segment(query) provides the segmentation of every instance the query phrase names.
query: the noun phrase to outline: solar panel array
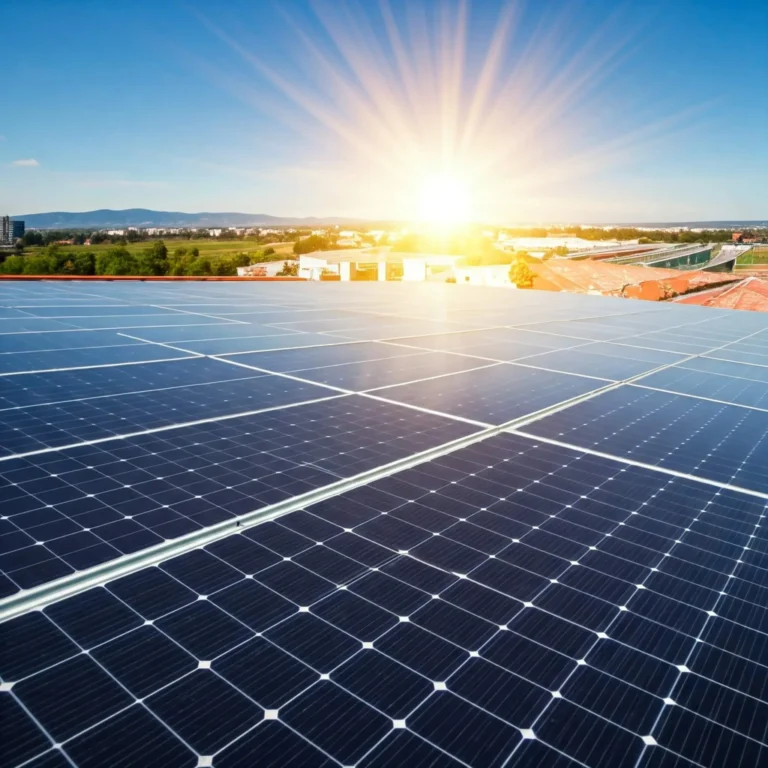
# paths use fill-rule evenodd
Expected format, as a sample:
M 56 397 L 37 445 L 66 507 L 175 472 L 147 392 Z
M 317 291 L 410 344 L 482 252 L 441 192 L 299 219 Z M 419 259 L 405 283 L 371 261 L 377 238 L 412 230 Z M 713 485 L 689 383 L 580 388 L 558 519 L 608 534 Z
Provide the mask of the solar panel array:
M 583 296 L 422 284 L 0 283 L 0 611 L 0 723 L 3 765 L 36 768 L 123 766 L 428 766 L 685 767 L 768 764 L 768 330 L 765 318 L 754 314 Z

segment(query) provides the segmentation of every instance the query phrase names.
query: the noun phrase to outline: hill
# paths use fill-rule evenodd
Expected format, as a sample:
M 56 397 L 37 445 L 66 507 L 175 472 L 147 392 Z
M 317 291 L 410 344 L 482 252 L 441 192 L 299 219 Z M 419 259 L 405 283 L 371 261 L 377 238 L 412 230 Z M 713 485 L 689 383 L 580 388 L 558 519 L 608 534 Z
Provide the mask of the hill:
M 312 226 L 354 223 L 355 219 L 339 217 L 310 217 L 302 218 L 273 216 L 265 214 L 253 214 L 233 212 L 210 212 L 190 213 L 133 208 L 122 210 L 103 209 L 83 212 L 53 212 L 17 215 L 12 218 L 23 220 L 28 229 L 62 229 L 139 227 L 170 227 L 196 228 L 213 227 L 282 226 Z

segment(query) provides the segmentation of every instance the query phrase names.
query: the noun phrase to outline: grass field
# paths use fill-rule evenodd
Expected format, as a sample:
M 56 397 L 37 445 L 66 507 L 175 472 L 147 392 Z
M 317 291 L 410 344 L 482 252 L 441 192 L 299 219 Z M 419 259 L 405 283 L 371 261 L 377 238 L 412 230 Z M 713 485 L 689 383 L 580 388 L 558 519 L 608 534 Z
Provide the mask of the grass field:
M 170 254 L 178 248 L 190 249 L 197 248 L 202 256 L 229 256 L 243 253 L 261 255 L 265 249 L 272 247 L 275 251 L 275 260 L 292 255 L 293 243 L 258 244 L 253 241 L 243 240 L 218 240 L 200 239 L 190 240 L 166 239 L 164 242 Z M 64 251 L 75 255 L 79 253 L 98 253 L 108 250 L 114 246 L 108 242 L 96 245 L 88 246 L 65 245 L 59 247 Z M 150 245 L 152 241 L 144 241 L 135 243 L 129 243 L 126 247 L 130 253 L 135 254 Z M 44 250 L 45 246 L 25 247 L 24 254 L 29 255 L 35 254 Z
M 768 245 L 758 245 L 748 252 L 737 259 L 737 268 L 741 266 L 747 266 L 757 264 L 768 264 Z

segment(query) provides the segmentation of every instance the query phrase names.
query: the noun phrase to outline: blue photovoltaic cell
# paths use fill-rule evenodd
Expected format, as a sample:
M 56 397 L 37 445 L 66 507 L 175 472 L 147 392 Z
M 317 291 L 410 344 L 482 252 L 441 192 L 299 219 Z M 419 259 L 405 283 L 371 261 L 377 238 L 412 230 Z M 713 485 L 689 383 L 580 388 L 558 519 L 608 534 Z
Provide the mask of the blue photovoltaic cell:
M 0 608 L 13 603 L 17 616 L 0 624 L 0 733 L 4 765 L 32 768 L 326 766 L 528 766 L 566 768 L 763 766 L 768 742 L 768 613 L 765 454 L 768 422 L 764 407 L 765 323 L 753 313 L 575 295 L 411 284 L 193 283 L 39 283 L 0 284 L 0 373 L 0 419 Z M 181 548 L 149 568 L 137 559 L 128 573 L 62 597 L 55 581 L 72 574 L 94 578 L 92 567 L 169 542 Z M 292 502 L 291 511 L 195 547 L 177 539 L 259 509 L 268 517 L 277 502 Z M 525 426 L 527 434 L 486 435 L 460 419 L 499 425 L 577 397 L 582 401 Z M 434 458 L 355 487 L 355 476 L 435 447 Z M 350 478 L 351 489 L 299 510 L 301 494 Z M 593 392 L 611 382 L 677 362 L 691 353 L 700 356 L 601 395 Z M 40 586 L 44 598 L 25 611 L 26 590 Z M 277 374 L 173 350 L 164 343 Z M 376 394 L 346 396 L 322 384 Z M 459 448 L 444 445 L 464 436 L 474 441 Z
M 513 364 L 505 364 L 478 370 L 459 373 L 443 378 L 389 388 L 382 395 L 389 399 L 422 407 L 451 415 L 491 424 L 501 424 L 605 386 L 605 381 L 518 366 Z
M 765 457 L 768 450 L 768 413 L 715 402 L 634 387 L 623 387 L 578 404 L 526 426 L 528 432 L 638 461 L 761 492 L 768 493 L 768 474 L 765 470 Z
M 438 764 L 479 766 L 513 764 L 612 766 L 629 756 L 643 764 L 760 765 L 765 756 L 762 658 L 755 641 L 766 624 L 760 575 L 768 541 L 760 525 L 766 501 L 517 436 L 503 434 L 196 550 L 4 623 L 0 675 L 10 689 L 0 693 L 0 701 L 13 725 L 10 766 L 51 751 L 53 738 L 76 764 L 88 764 L 95 754 L 143 754 L 134 742 L 151 737 L 165 766 L 186 765 L 198 755 L 211 756 L 213 766 L 246 765 L 257 749 L 265 764 L 348 765 Z

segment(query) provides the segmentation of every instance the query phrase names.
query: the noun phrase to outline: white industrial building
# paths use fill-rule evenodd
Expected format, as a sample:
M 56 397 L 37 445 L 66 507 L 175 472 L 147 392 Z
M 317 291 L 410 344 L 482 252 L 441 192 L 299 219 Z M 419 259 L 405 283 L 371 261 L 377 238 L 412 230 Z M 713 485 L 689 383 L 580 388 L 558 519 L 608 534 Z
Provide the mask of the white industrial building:
M 376 281 L 396 280 L 409 281 L 433 281 L 444 282 L 446 278 L 453 275 L 455 266 L 462 257 L 454 255 L 393 252 L 385 248 L 371 248 L 367 249 L 350 249 L 334 251 L 319 251 L 300 256 L 298 276 L 310 280 L 329 279 L 338 279 L 342 281 L 357 281 L 361 280 Z

